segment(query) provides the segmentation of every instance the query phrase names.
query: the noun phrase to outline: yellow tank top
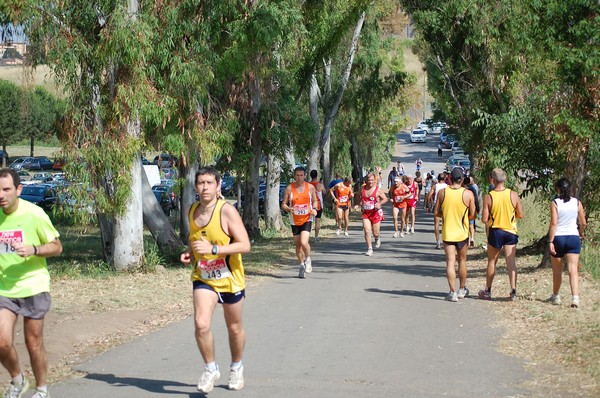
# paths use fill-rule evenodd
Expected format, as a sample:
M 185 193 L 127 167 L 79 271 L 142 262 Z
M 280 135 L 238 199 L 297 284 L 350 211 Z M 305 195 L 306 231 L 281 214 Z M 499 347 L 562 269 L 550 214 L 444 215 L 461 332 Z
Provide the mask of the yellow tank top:
M 468 208 L 465 204 L 463 198 L 463 194 L 465 190 L 463 187 L 455 189 L 447 186 L 444 190 L 444 198 L 441 206 L 443 215 L 442 232 L 442 240 L 448 242 L 461 242 L 465 240 L 469 237 L 469 229 Z
M 489 193 L 491 197 L 492 201 L 490 215 L 489 227 L 503 230 L 517 235 L 517 225 L 515 213 L 515 208 L 511 200 L 511 190 L 507 188 L 502 191 L 497 191 L 493 190 Z
M 212 287 L 216 292 L 225 293 L 235 293 L 245 289 L 245 276 L 242 261 L 242 257 L 240 253 L 225 256 L 220 254 L 216 255 L 209 254 L 201 255 L 194 252 L 194 263 L 191 277 L 192 281 L 200 281 Z M 200 227 L 193 221 L 193 215 L 200 202 L 195 203 L 190 210 L 190 241 L 199 240 L 201 236 L 215 245 L 228 245 L 231 241 L 231 237 L 223 231 L 221 223 L 221 214 L 222 208 L 227 202 L 223 200 L 218 200 L 211 216 L 210 220 L 207 225 Z

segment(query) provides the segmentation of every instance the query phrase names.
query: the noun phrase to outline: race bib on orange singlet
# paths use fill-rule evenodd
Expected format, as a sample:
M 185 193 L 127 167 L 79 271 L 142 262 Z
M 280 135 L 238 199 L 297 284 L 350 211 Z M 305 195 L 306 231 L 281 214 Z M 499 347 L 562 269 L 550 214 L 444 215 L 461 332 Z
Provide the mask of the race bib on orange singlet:
M 14 243 L 23 243 L 23 230 L 10 230 L 8 231 L 0 231 L 0 254 L 15 254 L 16 252 L 12 245 Z
M 396 203 L 401 203 L 403 200 L 401 196 L 396 196 L 395 195 L 394 200 Z
M 203 279 L 207 280 L 211 279 L 216 280 L 226 278 L 232 276 L 228 268 L 224 258 L 218 258 L 220 259 L 208 260 L 199 260 L 197 266 L 200 272 Z
M 340 204 L 341 203 L 345 203 L 348 202 L 348 196 L 346 195 L 344 196 L 340 196 L 338 200 Z
M 309 213 L 309 205 L 307 204 L 304 204 L 300 205 L 296 205 L 293 207 L 293 211 L 294 215 L 301 216 L 310 214 Z

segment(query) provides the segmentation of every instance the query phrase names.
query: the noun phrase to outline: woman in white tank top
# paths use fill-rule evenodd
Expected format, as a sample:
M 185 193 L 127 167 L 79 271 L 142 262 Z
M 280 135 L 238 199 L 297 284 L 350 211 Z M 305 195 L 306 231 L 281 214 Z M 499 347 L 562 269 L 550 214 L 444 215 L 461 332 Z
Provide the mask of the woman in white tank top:
M 566 259 L 568 269 L 572 298 L 571 307 L 576 308 L 580 306 L 578 283 L 578 268 L 581 246 L 581 239 L 583 239 L 586 222 L 583 206 L 578 199 L 571 197 L 569 180 L 565 178 L 560 178 L 555 185 L 558 196 L 552 201 L 550 210 L 551 216 L 549 236 L 551 259 L 553 270 L 553 293 L 548 300 L 555 305 L 560 305 L 561 301 L 559 293 L 562 281 L 563 264 L 561 260 Z

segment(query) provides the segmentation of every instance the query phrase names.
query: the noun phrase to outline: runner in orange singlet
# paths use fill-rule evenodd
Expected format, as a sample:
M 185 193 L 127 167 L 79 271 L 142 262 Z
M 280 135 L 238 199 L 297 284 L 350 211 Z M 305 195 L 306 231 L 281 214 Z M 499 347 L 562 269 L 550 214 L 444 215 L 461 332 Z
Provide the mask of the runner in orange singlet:
M 407 186 L 402 181 L 402 177 L 397 177 L 394 179 L 394 183 L 389 192 L 390 200 L 392 201 L 393 209 L 393 219 L 395 232 L 393 238 L 404 237 L 404 230 L 406 223 L 406 211 L 407 203 L 406 199 L 410 196 L 410 192 Z M 400 224 L 397 222 L 400 216 Z
M 312 273 L 312 261 L 310 255 L 310 249 L 309 239 L 313 216 L 317 214 L 315 207 L 317 204 L 317 200 L 315 188 L 310 184 L 305 181 L 306 174 L 305 169 L 301 167 L 297 167 L 294 171 L 295 182 L 286 187 L 281 207 L 286 212 L 290 214 L 290 218 L 296 251 L 297 257 L 300 263 L 298 278 L 305 278 L 305 273 Z
M 345 237 L 348 236 L 349 215 L 351 203 L 351 200 L 354 196 L 352 189 L 352 178 L 346 177 L 343 182 L 338 184 L 332 188 L 335 206 L 336 216 L 338 228 L 336 233 L 339 237 L 343 227 Z

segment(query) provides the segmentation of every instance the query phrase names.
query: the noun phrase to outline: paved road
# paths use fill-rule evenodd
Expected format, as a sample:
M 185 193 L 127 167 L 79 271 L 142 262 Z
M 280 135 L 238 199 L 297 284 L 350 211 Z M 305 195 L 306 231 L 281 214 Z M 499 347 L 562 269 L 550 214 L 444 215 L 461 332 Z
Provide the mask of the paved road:
M 260 286 L 250 290 L 245 308 L 245 321 L 248 337 L 245 361 L 246 387 L 240 393 L 226 390 L 227 376 L 225 371 L 210 397 L 405 397 L 458 397 L 473 396 L 504 397 L 527 393 L 518 387 L 527 377 L 521 361 L 499 354 L 494 348 L 503 331 L 489 327 L 493 322 L 488 303 L 471 297 L 452 304 L 443 300 L 447 290 L 443 252 L 434 248 L 431 218 L 419 210 L 416 233 L 403 239 L 392 239 L 393 227 L 389 216 L 382 226 L 383 242 L 372 258 L 364 256 L 365 246 L 359 224 L 351 225 L 350 237 L 335 237 L 313 247 L 313 272 L 304 280 L 297 279 L 297 267 L 285 267 Z M 78 367 L 87 376 L 52 386 L 52 397 L 121 398 L 156 397 L 203 397 L 194 388 L 203 366 L 195 344 L 192 320 L 185 320 L 110 351 Z M 411 157 L 400 157 L 409 172 L 417 155 L 423 159 L 425 170 L 441 171 L 434 143 L 403 145 L 409 134 L 401 132 L 396 154 L 412 151 Z M 218 361 L 222 369 L 228 369 L 229 357 L 222 311 L 219 307 L 215 314 L 215 331 Z

